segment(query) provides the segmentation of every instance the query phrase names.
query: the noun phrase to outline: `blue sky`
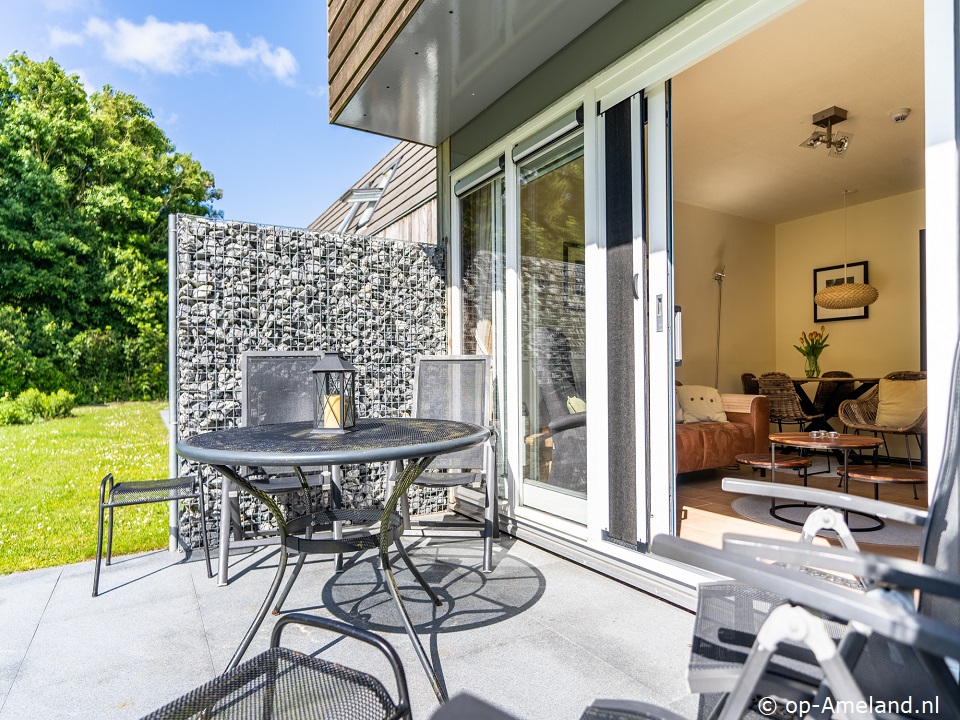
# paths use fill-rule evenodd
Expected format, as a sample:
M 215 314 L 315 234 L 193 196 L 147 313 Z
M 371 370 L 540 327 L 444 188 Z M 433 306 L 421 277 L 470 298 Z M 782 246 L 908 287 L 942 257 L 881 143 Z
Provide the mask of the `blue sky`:
M 51 57 L 69 72 L 78 74 L 90 92 L 107 84 L 134 95 L 152 109 L 156 120 L 180 152 L 188 152 L 213 174 L 224 198 L 216 204 L 226 218 L 301 227 L 310 223 L 396 144 L 396 140 L 329 125 L 326 79 L 326 2 L 322 0 L 234 1 L 156 0 L 2 0 L 0 7 L 0 58 L 20 50 L 36 61 Z

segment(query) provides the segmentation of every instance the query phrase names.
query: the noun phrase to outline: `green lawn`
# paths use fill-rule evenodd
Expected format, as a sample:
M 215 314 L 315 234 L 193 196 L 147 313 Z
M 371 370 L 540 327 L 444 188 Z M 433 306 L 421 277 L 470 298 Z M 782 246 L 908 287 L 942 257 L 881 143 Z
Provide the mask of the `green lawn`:
M 97 507 L 100 480 L 109 471 L 119 480 L 167 478 L 167 432 L 158 413 L 166 404 L 161 402 L 135 402 L 76 408 L 72 417 L 28 425 L 0 427 L 0 574 L 78 562 L 95 556 Z M 168 507 L 166 503 L 120 509 L 115 512 L 114 553 L 119 554 L 166 547 Z

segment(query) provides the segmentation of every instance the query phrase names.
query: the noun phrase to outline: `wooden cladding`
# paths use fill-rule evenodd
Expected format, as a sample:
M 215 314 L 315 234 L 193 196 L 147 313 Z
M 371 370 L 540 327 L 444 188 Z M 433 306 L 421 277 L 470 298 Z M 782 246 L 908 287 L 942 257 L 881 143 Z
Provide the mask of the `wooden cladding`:
M 328 70 L 330 121 L 334 121 L 381 58 L 423 0 L 328 0 Z

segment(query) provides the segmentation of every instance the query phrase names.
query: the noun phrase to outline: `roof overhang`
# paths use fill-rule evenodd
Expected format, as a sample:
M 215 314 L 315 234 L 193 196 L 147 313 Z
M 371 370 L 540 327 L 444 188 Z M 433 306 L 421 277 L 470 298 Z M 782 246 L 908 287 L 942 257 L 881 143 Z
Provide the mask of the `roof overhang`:
M 360 85 L 333 123 L 436 147 L 613 8 L 621 0 L 461 0 L 424 0 Z

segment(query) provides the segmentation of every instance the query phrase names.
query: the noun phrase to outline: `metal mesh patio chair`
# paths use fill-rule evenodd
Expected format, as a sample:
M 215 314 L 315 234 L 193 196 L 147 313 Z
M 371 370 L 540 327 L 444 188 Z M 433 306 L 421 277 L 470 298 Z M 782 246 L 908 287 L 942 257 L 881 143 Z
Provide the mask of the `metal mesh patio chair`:
M 323 351 L 280 351 L 258 352 L 246 351 L 241 356 L 241 426 L 248 427 L 314 419 L 315 391 L 312 370 Z M 247 478 L 257 486 L 272 494 L 302 490 L 298 477 L 286 467 L 258 467 L 248 469 Z M 320 468 L 304 468 L 311 487 L 321 484 Z
M 838 652 L 851 671 L 862 694 L 878 698 L 913 697 L 915 702 L 939 699 L 939 713 L 929 711 L 912 717 L 960 716 L 960 690 L 946 659 L 960 656 L 960 537 L 960 355 L 955 356 L 945 452 L 932 503 L 927 511 L 834 492 L 776 484 L 724 479 L 723 489 L 820 505 L 819 513 L 833 513 L 832 525 L 843 535 L 842 509 L 923 526 L 919 563 L 859 552 L 854 548 L 822 548 L 807 544 L 739 536 L 725 536 L 723 552 L 675 538 L 660 537 L 654 540 L 654 552 L 741 581 L 719 583 L 701 588 L 688 681 L 693 692 L 727 693 L 741 674 L 750 649 L 758 644 L 760 628 L 773 609 L 789 601 L 816 610 L 825 629 L 839 639 Z M 825 696 L 822 661 L 796 643 L 787 643 L 749 671 L 757 673 L 761 693 L 816 700 Z M 843 573 L 858 577 L 864 589 L 850 589 L 821 578 L 822 573 Z M 874 631 L 871 635 L 851 628 L 850 622 L 862 622 Z M 773 559 L 779 567 L 766 564 Z
M 108 522 L 106 565 L 110 565 L 112 558 L 112 542 L 115 508 L 174 501 L 196 500 L 200 528 L 199 539 L 204 551 L 208 577 L 212 577 L 212 573 L 205 520 L 205 490 L 202 476 L 143 481 L 131 481 L 116 483 L 112 474 L 107 474 L 101 482 L 98 510 L 98 532 L 92 596 L 98 596 L 103 546 L 104 511 L 107 510 Z
M 846 400 L 838 407 L 838 415 L 847 427 L 854 430 L 872 432 L 875 436 L 880 435 L 884 440 L 884 446 L 886 447 L 886 433 L 904 435 L 909 465 L 912 469 L 912 459 L 909 440 L 909 436 L 915 436 L 922 455 L 922 437 L 927 432 L 927 408 L 911 423 L 903 426 L 886 426 L 877 424 L 877 413 L 879 406 L 879 385 L 866 393 L 863 397 L 853 400 Z M 883 379 L 913 381 L 926 379 L 926 371 L 898 371 L 886 375 Z M 889 461 L 889 451 L 887 447 L 887 456 Z
M 415 367 L 412 417 L 462 421 L 491 428 L 491 362 L 488 356 L 467 355 L 463 356 L 418 356 Z M 491 572 L 493 565 L 493 540 L 499 538 L 495 449 L 497 435 L 492 431 L 489 442 L 467 450 L 438 456 L 415 482 L 415 486 L 444 489 L 476 485 L 482 486 L 484 509 L 484 517 L 481 522 L 465 520 L 421 521 L 410 521 L 408 501 L 405 496 L 401 509 L 405 529 L 456 528 L 479 531 L 483 541 L 483 572 Z M 388 495 L 398 468 L 397 463 L 391 463 Z
M 791 424 L 795 423 L 802 428 L 804 424 L 824 418 L 821 413 L 807 414 L 802 408 L 794 383 L 787 374 L 779 372 L 769 372 L 761 375 L 758 381 L 760 394 L 767 396 L 770 402 L 770 421 L 777 423 L 778 430 L 782 432 L 784 423 Z
M 388 642 L 373 633 L 333 620 L 302 614 L 291 614 L 281 618 L 274 627 L 270 649 L 149 714 L 142 720 L 185 720 L 193 718 L 235 720 L 399 720 L 410 717 L 409 693 L 400 657 Z M 288 624 L 306 625 L 322 629 L 371 645 L 387 658 L 397 687 L 395 700 L 380 681 L 372 675 L 280 646 L 281 633 Z
M 241 425 L 249 427 L 313 419 L 315 398 L 314 381 L 311 370 L 321 355 L 321 351 L 273 351 L 263 352 L 246 351 L 241 356 Z M 238 499 L 231 498 L 229 513 L 223 513 L 221 522 L 231 522 L 231 532 L 221 532 L 219 583 L 224 586 L 229 580 L 226 559 L 231 547 L 253 547 L 278 543 L 277 532 L 273 527 L 262 527 L 250 520 L 244 520 Z M 296 509 L 303 512 L 310 511 L 311 495 L 294 495 L 303 489 L 299 477 L 287 467 L 253 467 L 245 469 L 244 476 L 255 486 L 272 495 L 284 494 L 291 496 L 293 502 L 301 502 L 305 505 Z M 305 477 L 310 488 L 323 487 L 322 468 L 303 468 Z

